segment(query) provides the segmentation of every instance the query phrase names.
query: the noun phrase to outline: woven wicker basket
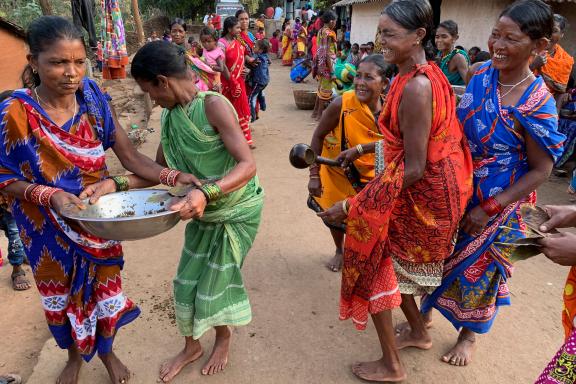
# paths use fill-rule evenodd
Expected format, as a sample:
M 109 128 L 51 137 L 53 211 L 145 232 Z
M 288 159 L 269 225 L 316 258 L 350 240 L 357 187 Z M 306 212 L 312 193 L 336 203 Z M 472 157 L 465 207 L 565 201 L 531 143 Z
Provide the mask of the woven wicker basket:
M 293 90 L 294 99 L 296 104 L 297 108 L 303 110 L 310 110 L 314 109 L 316 98 L 316 91 L 304 90 Z

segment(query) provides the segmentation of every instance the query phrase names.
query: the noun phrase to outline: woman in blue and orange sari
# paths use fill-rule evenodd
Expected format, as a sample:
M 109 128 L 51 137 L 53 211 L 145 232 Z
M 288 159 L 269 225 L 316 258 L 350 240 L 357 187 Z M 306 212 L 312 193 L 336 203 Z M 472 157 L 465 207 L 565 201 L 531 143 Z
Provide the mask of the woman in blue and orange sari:
M 514 247 L 505 244 L 527 237 L 520 209 L 523 204 L 534 204 L 536 200 L 535 189 L 547 180 L 555 160 L 562 152 L 563 135 L 558 133 L 555 103 L 542 78 L 533 76 L 528 65 L 531 55 L 544 49 L 552 32 L 553 20 L 550 6 L 539 0 L 521 0 L 504 9 L 493 29 L 488 44 L 492 60 L 482 64 L 471 79 L 458 107 L 458 115 L 468 139 L 474 162 L 474 194 L 461 225 L 461 229 L 454 253 L 446 260 L 442 285 L 424 300 L 422 310 L 425 314 L 432 308 L 438 309 L 460 332 L 456 345 L 441 358 L 444 362 L 457 366 L 467 365 L 471 361 L 476 334 L 488 333 L 500 306 L 511 304 L 507 280 L 511 277 Z
M 108 177 L 105 161 L 105 149 L 112 148 L 125 168 L 151 181 L 158 181 L 164 169 L 135 150 L 123 130 L 119 128 L 109 104 L 109 98 L 101 92 L 94 82 L 84 77 L 86 56 L 82 33 L 65 19 L 53 16 L 37 18 L 30 26 L 27 35 L 29 65 L 23 75 L 27 88 L 17 90 L 0 104 L 0 143 L 0 190 L 8 197 L 10 207 L 19 230 L 25 252 L 30 262 L 50 330 L 59 347 L 68 350 L 69 360 L 56 382 L 61 384 L 76 383 L 82 360 L 89 361 L 97 352 L 107 369 L 113 383 L 126 383 L 130 377 L 130 372 L 112 351 L 113 342 L 118 329 L 134 320 L 140 312 L 137 306 L 123 294 L 120 271 L 124 262 L 121 243 L 95 237 L 64 221 L 60 215 L 63 209 L 70 206 L 82 207 L 82 190 Z M 126 177 L 115 177 L 116 186 L 130 187 Z M 172 176 L 183 179 L 173 171 Z

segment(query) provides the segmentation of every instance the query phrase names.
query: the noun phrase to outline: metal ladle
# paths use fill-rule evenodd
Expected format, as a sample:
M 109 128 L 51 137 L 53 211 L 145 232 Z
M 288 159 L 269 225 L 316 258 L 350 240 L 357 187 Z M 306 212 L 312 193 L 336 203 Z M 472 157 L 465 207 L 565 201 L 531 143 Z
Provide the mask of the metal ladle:
M 291 150 L 289 154 L 289 160 L 292 166 L 299 169 L 309 168 L 308 167 L 315 163 L 320 164 L 331 166 L 341 166 L 341 163 L 337 161 L 332 159 L 328 159 L 317 155 L 309 145 L 303 143 L 299 143 L 294 145 Z

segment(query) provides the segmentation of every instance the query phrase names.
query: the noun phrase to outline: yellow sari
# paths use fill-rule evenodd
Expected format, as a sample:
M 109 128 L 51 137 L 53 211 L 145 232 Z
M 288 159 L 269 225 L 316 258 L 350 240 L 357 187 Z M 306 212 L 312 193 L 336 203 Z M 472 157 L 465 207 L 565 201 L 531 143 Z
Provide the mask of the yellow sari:
M 306 55 L 306 44 L 308 35 L 307 28 L 303 26 L 300 30 L 297 39 L 297 45 L 296 43 L 297 53 L 298 57 L 302 57 Z
M 357 98 L 354 89 L 342 94 L 342 105 L 338 126 L 325 137 L 322 153 L 323 157 L 334 159 L 340 154 L 342 150 L 352 148 L 359 144 L 366 144 L 383 139 L 377 127 L 376 120 L 368 106 L 360 102 Z M 324 210 L 330 208 L 334 203 L 356 195 L 356 191 L 341 167 L 320 166 L 320 177 L 323 189 L 322 196 L 314 198 Z M 354 166 L 358 172 L 361 183 L 366 183 L 373 179 L 375 174 L 375 156 L 373 152 L 362 156 L 354 162 Z M 342 137 L 343 125 L 345 134 L 345 148 L 342 148 Z
M 292 32 L 291 27 L 287 26 L 283 34 L 282 39 L 282 65 L 287 66 L 291 66 L 293 61 L 292 54 L 293 51 L 292 46 Z

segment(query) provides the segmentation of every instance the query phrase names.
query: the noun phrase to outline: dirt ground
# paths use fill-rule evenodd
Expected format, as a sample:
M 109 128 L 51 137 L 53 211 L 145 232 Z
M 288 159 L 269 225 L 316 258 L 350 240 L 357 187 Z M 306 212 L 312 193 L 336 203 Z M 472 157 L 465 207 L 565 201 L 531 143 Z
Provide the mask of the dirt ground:
M 261 228 L 243 271 L 253 307 L 254 319 L 250 325 L 234 330 L 230 363 L 225 372 L 207 379 L 200 375 L 201 364 L 208 358 L 208 352 L 198 363 L 183 370 L 174 383 L 234 383 L 238 384 L 271 383 L 360 383 L 351 373 L 350 365 L 358 360 L 379 358 L 379 346 L 373 325 L 363 332 L 356 331 L 351 323 L 338 321 L 339 274 L 328 271 L 323 264 L 333 253 L 333 245 L 328 231 L 306 206 L 307 172 L 290 167 L 287 156 L 293 143 L 309 142 L 314 127 L 308 112 L 295 109 L 287 69 L 276 61 L 271 68 L 272 82 L 266 91 L 269 108 L 254 126 L 258 172 L 266 192 L 266 202 Z M 541 256 L 518 264 L 511 282 L 513 306 L 502 309 L 490 334 L 480 337 L 474 362 L 466 368 L 455 368 L 440 362 L 439 358 L 451 345 L 458 334 L 437 312 L 432 333 L 434 347 L 429 351 L 407 350 L 400 353 L 409 375 L 407 383 L 532 383 L 562 342 L 563 332 L 561 328 L 562 290 L 567 269 L 553 264 Z M 185 223 L 180 223 L 175 229 L 151 239 L 125 243 L 124 287 L 126 294 L 138 303 L 142 310 L 142 316 L 119 332 L 116 343 L 117 353 L 134 372 L 132 383 L 155 383 L 159 365 L 163 360 L 179 351 L 183 342 L 175 328 L 171 294 L 171 281 L 177 266 Z M 16 372 L 24 376 L 29 384 L 52 383 L 65 362 L 66 353 L 58 349 L 49 337 L 36 290 L 16 293 L 9 286 L 10 267 L 0 268 L 0 372 Z M 539 190 L 540 203 L 569 203 L 565 179 L 553 179 Z M 81 373 L 80 383 L 108 383 L 106 371 L 95 358 Z M 149 155 L 154 155 L 159 135 L 159 114 L 157 109 L 147 127 L 156 129 L 140 149 Z M 210 351 L 214 336 L 210 334 L 201 339 L 206 352 Z M 403 319 L 399 310 L 394 313 L 395 323 Z M 2 237 L 0 245 L 4 251 L 7 243 Z

